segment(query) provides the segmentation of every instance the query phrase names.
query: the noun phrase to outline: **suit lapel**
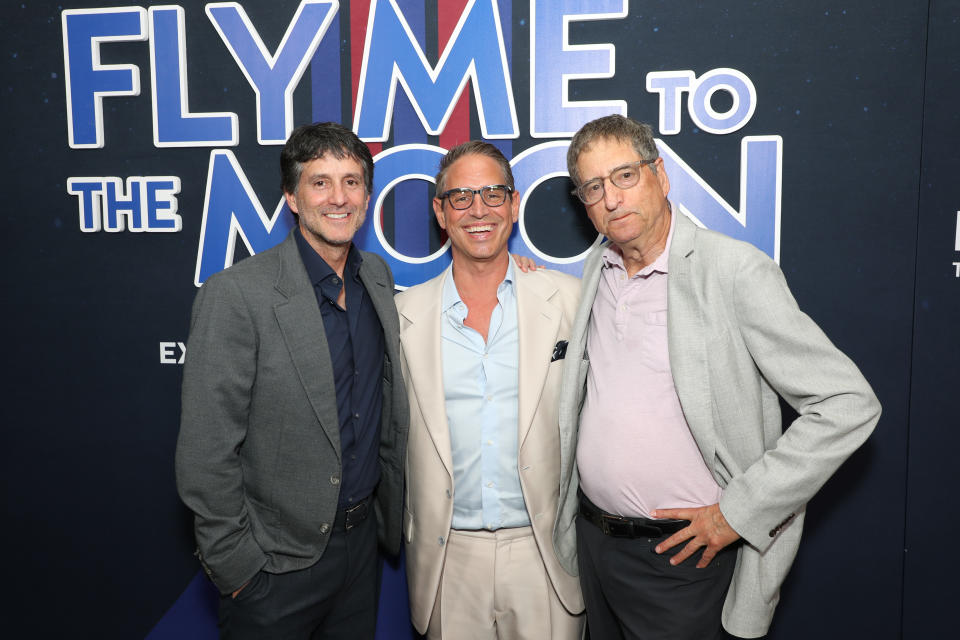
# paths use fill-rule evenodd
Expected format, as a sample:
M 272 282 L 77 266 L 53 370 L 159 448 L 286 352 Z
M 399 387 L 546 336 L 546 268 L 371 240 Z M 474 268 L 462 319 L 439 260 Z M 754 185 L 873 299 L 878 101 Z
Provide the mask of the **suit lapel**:
M 713 423 L 710 382 L 708 369 L 703 314 L 703 301 L 699 299 L 697 284 L 695 238 L 696 226 L 683 215 L 675 212 L 676 227 L 672 241 L 669 259 L 668 294 L 668 344 L 670 364 L 675 387 L 684 415 L 707 465 L 712 471 L 715 448 L 715 431 Z
M 542 393 L 561 321 L 561 312 L 549 300 L 556 292 L 556 288 L 547 281 L 515 269 L 518 327 L 519 357 L 518 370 L 519 389 L 518 398 L 518 446 L 521 447 L 531 427 Z
M 413 389 L 426 428 L 445 468 L 452 479 L 453 471 L 451 445 L 443 385 L 441 309 L 440 304 L 444 282 L 451 272 L 449 267 L 443 274 L 410 291 L 400 314 L 406 322 L 400 331 L 400 339 L 409 373 L 407 385 Z
M 299 378 L 315 414 L 339 459 L 340 455 L 339 425 L 336 412 L 337 403 L 332 364 L 321 313 L 314 292 L 299 254 L 295 239 L 291 233 L 280 247 L 280 271 L 275 285 L 283 300 L 274 306 L 274 312 L 284 341 Z
M 560 394 L 559 418 L 560 436 L 561 496 L 567 496 L 567 488 L 575 471 L 575 460 L 578 436 L 580 409 L 585 389 L 580 377 L 582 361 L 586 353 L 586 336 L 599 281 L 602 262 L 601 255 L 610 242 L 606 242 L 592 249 L 584 263 L 581 288 L 581 298 L 573 324 L 565 358 Z
M 365 259 L 361 264 L 359 274 L 361 280 L 379 319 L 384 333 L 384 342 L 387 355 L 391 362 L 398 362 L 398 355 L 396 347 L 396 341 L 391 337 L 399 335 L 399 325 L 395 305 L 393 299 L 394 293 L 387 280 L 385 272 L 374 269 L 370 266 L 369 259 Z

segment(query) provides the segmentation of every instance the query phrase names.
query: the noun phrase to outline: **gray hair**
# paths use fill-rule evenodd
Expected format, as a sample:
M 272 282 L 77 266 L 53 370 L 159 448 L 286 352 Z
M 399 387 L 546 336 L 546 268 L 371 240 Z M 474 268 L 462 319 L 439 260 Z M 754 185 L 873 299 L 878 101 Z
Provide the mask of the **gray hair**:
M 567 154 L 568 173 L 575 185 L 579 186 L 581 182 L 577 167 L 579 156 L 598 139 L 607 139 L 625 142 L 629 141 L 636 152 L 643 160 L 654 160 L 659 157 L 652 130 L 650 126 L 627 117 L 615 114 L 596 119 L 584 125 L 572 138 Z M 651 164 L 651 168 L 656 172 L 656 166 Z
M 437 196 L 441 195 L 446 187 L 445 183 L 446 175 L 453 164 L 461 158 L 470 155 L 486 156 L 497 162 L 503 175 L 504 183 L 512 190 L 514 186 L 514 179 L 509 162 L 500 150 L 494 145 L 478 140 L 472 140 L 460 144 L 449 150 L 445 156 L 440 160 L 438 172 L 435 179 Z

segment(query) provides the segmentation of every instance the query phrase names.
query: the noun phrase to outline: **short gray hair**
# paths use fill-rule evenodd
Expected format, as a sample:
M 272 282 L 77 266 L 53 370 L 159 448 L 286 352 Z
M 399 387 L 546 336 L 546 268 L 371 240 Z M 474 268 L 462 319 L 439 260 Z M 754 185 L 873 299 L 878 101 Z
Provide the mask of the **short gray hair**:
M 653 136 L 652 128 L 648 125 L 618 114 L 614 114 L 596 119 L 584 125 L 572 138 L 567 154 L 568 173 L 575 185 L 579 186 L 582 182 L 577 167 L 577 163 L 580 156 L 591 144 L 600 139 L 609 139 L 631 143 L 634 150 L 643 160 L 652 161 L 659 157 L 658 151 Z M 656 166 L 650 165 L 652 169 L 656 172 Z
M 504 182 L 512 191 L 514 187 L 514 179 L 509 162 L 499 148 L 489 143 L 478 140 L 472 140 L 460 144 L 449 150 L 439 163 L 439 170 L 435 177 L 436 193 L 439 197 L 445 189 L 446 175 L 453 164 L 461 158 L 470 155 L 477 155 L 489 157 L 497 163 L 501 170 Z

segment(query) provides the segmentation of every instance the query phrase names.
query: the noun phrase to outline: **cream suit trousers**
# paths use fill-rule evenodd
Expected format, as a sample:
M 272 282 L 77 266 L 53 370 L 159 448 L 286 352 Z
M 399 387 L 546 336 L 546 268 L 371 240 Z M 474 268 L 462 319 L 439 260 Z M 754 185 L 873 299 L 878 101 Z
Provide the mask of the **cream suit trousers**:
M 572 616 L 560 602 L 547 575 L 531 526 L 491 531 L 450 530 L 440 587 L 427 632 L 427 640 L 576 640 L 582 637 L 584 615 Z

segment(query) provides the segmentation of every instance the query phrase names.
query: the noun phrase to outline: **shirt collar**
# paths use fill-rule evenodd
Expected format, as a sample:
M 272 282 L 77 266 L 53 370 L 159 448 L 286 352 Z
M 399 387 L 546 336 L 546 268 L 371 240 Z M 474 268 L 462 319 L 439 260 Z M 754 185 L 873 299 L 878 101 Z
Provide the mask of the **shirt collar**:
M 454 281 L 451 264 L 447 271 L 442 293 L 441 308 L 441 312 L 445 313 L 462 301 Z M 505 286 L 512 288 L 514 281 L 514 270 L 513 257 L 509 256 L 508 267 L 503 281 L 498 286 L 498 297 Z
M 673 236 L 676 225 L 676 216 L 681 214 L 677 213 L 675 208 L 671 206 L 671 218 L 670 227 L 664 249 L 658 257 L 653 262 L 637 272 L 634 276 L 645 277 L 655 272 L 667 274 L 668 272 L 669 255 Z M 604 262 L 604 268 L 616 268 L 625 269 L 625 267 L 622 256 L 619 250 L 612 242 L 602 253 L 602 258 Z
M 298 249 L 310 280 L 313 285 L 320 285 L 332 277 L 337 277 L 335 272 L 307 241 L 298 227 L 295 234 Z M 352 242 L 348 253 L 344 272 L 351 275 L 354 279 L 358 279 L 360 267 L 363 257 Z M 337 288 L 339 292 L 339 284 Z

